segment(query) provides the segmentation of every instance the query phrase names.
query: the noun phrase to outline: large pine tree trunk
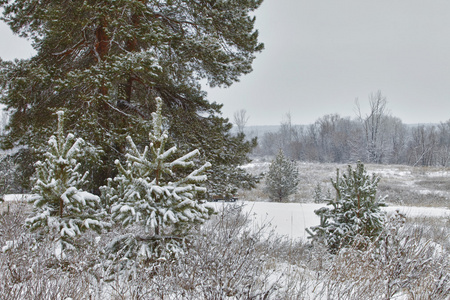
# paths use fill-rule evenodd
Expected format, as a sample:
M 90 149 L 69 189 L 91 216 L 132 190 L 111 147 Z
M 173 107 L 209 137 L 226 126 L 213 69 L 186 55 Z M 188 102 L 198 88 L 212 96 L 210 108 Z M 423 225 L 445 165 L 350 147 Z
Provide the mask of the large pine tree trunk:
M 95 32 L 96 36 L 95 54 L 97 61 L 98 62 L 102 62 L 108 53 L 110 48 L 110 40 L 106 32 L 105 28 L 107 27 L 107 23 L 103 17 L 100 21 L 100 23 Z M 99 89 L 99 93 L 102 95 L 107 95 L 108 91 L 107 87 L 102 85 Z

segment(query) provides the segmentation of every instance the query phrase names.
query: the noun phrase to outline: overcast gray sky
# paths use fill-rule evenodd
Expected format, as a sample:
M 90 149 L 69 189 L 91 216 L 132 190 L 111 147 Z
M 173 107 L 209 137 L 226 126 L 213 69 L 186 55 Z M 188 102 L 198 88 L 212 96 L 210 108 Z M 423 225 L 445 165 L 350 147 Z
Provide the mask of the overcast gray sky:
M 256 26 L 260 33 L 260 40 L 265 43 L 265 50 L 257 55 L 252 73 L 242 77 L 240 82 L 226 89 L 208 89 L 209 99 L 224 104 L 223 113 L 232 120 L 234 111 L 245 109 L 250 117 L 248 125 L 278 125 L 290 112 L 293 124 L 308 124 L 327 114 L 337 113 L 343 116 L 354 117 L 355 99 L 358 98 L 363 110 L 367 109 L 368 95 L 379 90 L 386 96 L 391 114 L 400 118 L 405 123 L 436 123 L 450 120 L 450 1 L 444 0 L 297 0 L 265 0 L 256 13 Z M 0 29 L 0 57 L 7 59 L 30 56 L 32 52 L 26 41 L 18 42 L 19 38 L 10 39 L 9 29 L 2 23 Z

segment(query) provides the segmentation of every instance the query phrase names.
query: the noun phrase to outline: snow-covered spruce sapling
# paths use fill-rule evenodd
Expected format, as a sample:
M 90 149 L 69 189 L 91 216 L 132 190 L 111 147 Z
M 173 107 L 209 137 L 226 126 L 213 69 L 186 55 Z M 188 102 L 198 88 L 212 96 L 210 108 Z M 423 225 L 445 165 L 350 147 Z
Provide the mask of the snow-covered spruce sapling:
M 284 155 L 283 151 L 280 149 L 278 154 L 271 164 L 268 172 L 266 178 L 266 184 L 265 191 L 269 196 L 271 200 L 280 202 L 284 201 L 292 194 L 296 192 L 299 181 L 299 174 L 298 169 L 295 162 L 290 160 L 286 157 Z
M 199 154 L 198 149 L 176 159 L 172 159 L 177 150 L 175 146 L 165 150 L 169 132 L 163 129 L 162 102 L 161 98 L 156 98 L 157 108 L 156 112 L 152 113 L 153 129 L 149 134 L 150 144 L 141 152 L 130 137 L 127 138 L 128 144 L 128 152 L 126 156 L 126 163 L 116 162 L 119 173 L 115 178 L 108 180 L 108 185 L 102 188 L 102 194 L 106 202 L 111 203 L 110 208 L 113 219 L 125 227 L 132 225 L 139 227 L 142 234 L 136 231 L 131 234 L 125 235 L 114 240 L 109 247 L 112 254 L 123 251 L 127 257 L 131 258 L 137 255 L 144 259 L 153 259 L 171 255 L 182 250 L 182 245 L 185 237 L 193 226 L 202 223 L 208 219 L 214 211 L 213 207 L 207 205 L 206 200 L 199 200 L 198 197 L 206 192 L 206 188 L 198 185 L 207 180 L 206 175 L 201 175 L 211 164 L 207 162 L 190 173 L 182 170 L 195 167 L 193 158 Z
M 384 201 L 385 197 L 377 198 L 377 187 L 380 180 L 379 176 L 367 174 L 364 165 L 360 162 L 358 162 L 355 170 L 349 165 L 347 169 L 347 173 L 340 177 L 338 168 L 336 176 L 336 180 L 331 180 L 332 185 L 336 192 L 336 199 L 327 199 L 326 204 L 331 207 L 324 207 L 317 210 L 314 213 L 320 217 L 320 225 L 306 229 L 312 239 L 316 241 L 324 243 L 332 253 L 338 252 L 341 248 L 359 243 L 360 248 L 377 238 L 382 231 L 385 218 L 385 214 L 381 211 L 381 207 L 385 205 Z
M 317 183 L 317 184 L 313 191 L 313 199 L 314 203 L 322 203 L 331 198 L 331 191 L 332 190 L 328 189 L 325 191 L 321 184 L 322 183 Z
M 72 244 L 74 238 L 82 232 L 88 229 L 99 231 L 111 225 L 103 220 L 105 213 L 100 206 L 100 198 L 82 189 L 85 184 L 88 173 L 80 174 L 79 170 L 81 165 L 77 160 L 83 151 L 84 141 L 70 133 L 64 138 L 64 111 L 57 111 L 58 121 L 57 134 L 50 137 L 47 151 L 44 155 L 44 160 L 36 162 L 36 171 L 33 179 L 34 186 L 32 191 L 34 195 L 29 199 L 34 205 L 33 213 L 24 221 L 33 230 L 41 228 L 52 236 L 58 244 L 58 250 Z

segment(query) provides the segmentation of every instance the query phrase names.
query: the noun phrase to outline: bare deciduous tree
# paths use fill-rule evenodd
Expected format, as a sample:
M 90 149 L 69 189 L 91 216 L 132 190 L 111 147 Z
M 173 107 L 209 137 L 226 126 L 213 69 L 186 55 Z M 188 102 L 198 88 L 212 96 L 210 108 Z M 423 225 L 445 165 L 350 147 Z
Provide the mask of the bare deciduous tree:
M 361 122 L 364 130 L 366 142 L 366 148 L 369 162 L 380 163 L 382 162 L 385 154 L 384 144 L 385 124 L 384 125 L 385 118 L 388 114 L 386 107 L 387 102 L 386 97 L 382 95 L 380 90 L 375 93 L 371 93 L 369 96 L 369 101 L 370 109 L 369 113 L 363 116 L 358 100 L 356 98 L 356 109 L 357 117 Z
M 285 115 L 285 119 L 281 123 L 278 133 L 280 141 L 280 147 L 284 152 L 289 159 L 297 159 L 300 157 L 300 153 L 301 144 L 300 139 L 302 132 L 301 128 L 292 124 L 292 120 L 291 113 L 289 112 Z
M 429 166 L 434 165 L 435 161 L 435 153 L 437 146 L 437 137 L 436 130 L 435 126 L 430 126 L 420 125 L 412 131 L 412 139 L 409 145 L 409 164 L 416 166 L 416 165 Z
M 239 133 L 243 133 L 245 127 L 247 122 L 248 122 L 249 116 L 247 116 L 247 113 L 245 109 L 241 109 L 241 110 L 235 112 L 234 115 L 234 123 L 236 124 Z
M 438 127 L 438 140 L 439 138 L 438 144 L 439 142 L 437 153 L 437 163 L 442 166 L 448 166 L 450 162 L 450 120 L 449 120 L 444 123 L 441 123 Z

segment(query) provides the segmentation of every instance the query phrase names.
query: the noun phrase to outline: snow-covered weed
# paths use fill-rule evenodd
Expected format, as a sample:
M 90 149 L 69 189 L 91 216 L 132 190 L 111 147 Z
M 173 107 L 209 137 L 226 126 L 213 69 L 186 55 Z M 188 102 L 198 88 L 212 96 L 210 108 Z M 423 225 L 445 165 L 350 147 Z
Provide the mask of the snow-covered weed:
M 450 253 L 450 233 L 448 229 L 450 225 L 450 218 L 446 217 L 432 217 L 422 216 L 420 217 L 407 218 L 406 225 L 404 229 L 406 233 L 405 234 L 412 236 L 417 235 L 419 231 L 421 236 L 425 239 L 433 242 L 440 245 L 447 253 Z
M 258 201 L 270 201 L 269 197 L 266 194 L 263 189 L 264 189 L 264 182 L 261 182 L 257 184 L 255 189 L 249 190 L 239 190 L 238 193 L 238 198 L 247 201 L 255 202 Z
M 366 164 L 366 167 L 369 173 L 374 173 L 380 176 L 379 193 L 380 196 L 388 195 L 387 202 L 399 205 L 439 207 L 449 207 L 450 189 L 450 169 L 441 167 L 415 167 L 403 165 L 388 165 Z M 325 192 L 332 189 L 330 179 L 335 177 L 336 168 L 344 169 L 348 166 L 344 164 L 326 163 L 298 162 L 297 165 L 299 170 L 300 180 L 297 193 L 291 197 L 290 201 L 302 203 L 313 202 L 316 188 L 319 183 Z M 267 195 L 263 194 L 264 182 L 263 180 L 256 188 L 250 191 L 239 191 L 239 197 L 248 201 L 269 201 Z M 249 165 L 248 169 L 254 174 L 259 174 L 267 171 L 267 162 L 255 161 Z
M 80 266 L 87 263 L 88 258 L 80 254 L 76 259 L 62 261 L 55 258 L 50 248 L 50 242 L 43 237 L 31 234 L 24 226 L 26 204 L 20 203 L 12 203 L 9 212 L 3 212 L 0 216 L 0 244 L 5 251 L 0 251 L 0 299 L 64 299 L 68 298 L 77 299 L 90 299 L 90 281 L 88 277 L 87 266 L 83 269 L 77 268 L 76 260 Z M 4 245 L 12 245 L 11 248 Z
M 326 271 L 321 288 L 321 293 L 325 295 L 330 299 L 393 299 L 398 296 L 402 296 L 408 299 L 446 299 L 450 293 L 450 266 L 447 253 L 436 243 L 426 238 L 420 228 L 405 226 L 402 218 L 397 215 L 392 217 L 391 221 L 387 226 L 385 232 L 365 250 L 361 251 L 356 247 L 343 249 L 333 258 L 331 267 Z
M 267 262 L 261 238 L 262 230 L 256 232 L 247 228 L 248 218 L 242 212 L 240 206 L 226 205 L 222 211 L 193 235 L 185 254 L 178 259 L 170 263 L 162 263 L 152 267 L 154 274 L 151 279 L 152 284 L 148 287 L 154 290 L 154 294 L 159 294 L 162 300 L 164 294 L 170 294 L 177 299 L 185 297 L 189 299 L 223 299 L 229 297 L 233 299 L 242 299 L 263 298 L 264 295 L 270 296 L 274 289 L 274 284 L 267 279 L 274 273 L 265 267 Z
M 28 204 L 11 203 L 10 212 L 4 211 L 0 216 L 0 246 L 15 245 L 0 253 L 0 299 L 173 299 L 372 299 L 394 299 L 397 295 L 407 299 L 446 299 L 450 293 L 448 235 L 445 230 L 448 225 L 444 219 L 417 218 L 406 221 L 402 227 L 390 226 L 388 238 L 372 245 L 366 251 L 350 248 L 336 255 L 330 255 L 326 248 L 300 240 L 296 241 L 271 234 L 267 226 L 256 227 L 248 225 L 253 216 L 237 204 L 226 204 L 222 210 L 208 222 L 191 232 L 185 253 L 176 260 L 159 260 L 147 265 L 142 264 L 128 270 L 127 274 L 114 273 L 114 266 L 103 257 L 105 247 L 118 235 L 125 233 L 116 228 L 100 236 L 92 232 L 83 233 L 76 241 L 73 250 L 66 251 L 65 258 L 55 258 L 51 239 L 29 231 L 23 224 Z

